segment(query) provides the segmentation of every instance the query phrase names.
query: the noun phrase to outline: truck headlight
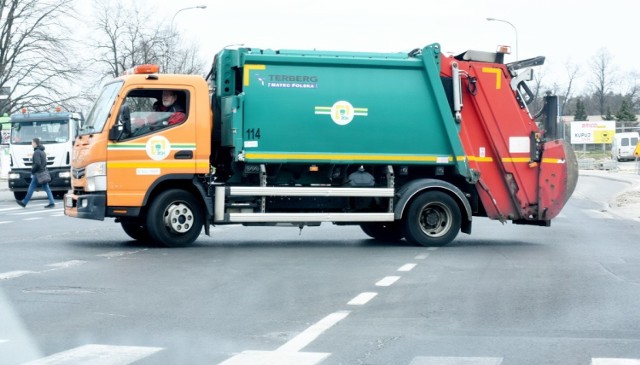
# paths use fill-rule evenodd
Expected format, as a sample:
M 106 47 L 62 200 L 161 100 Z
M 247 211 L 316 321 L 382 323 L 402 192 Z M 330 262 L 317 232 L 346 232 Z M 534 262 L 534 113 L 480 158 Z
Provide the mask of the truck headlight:
M 64 172 L 60 172 L 59 175 L 60 178 L 70 178 L 71 176 L 71 172 L 69 171 L 62 171 Z
M 15 180 L 20 179 L 20 174 L 18 173 L 9 173 L 8 175 L 8 179 L 11 180 Z
M 86 175 L 85 175 L 87 183 L 85 189 L 90 192 L 99 191 L 106 191 L 107 184 L 106 175 L 106 162 L 97 162 L 88 165 L 85 169 Z

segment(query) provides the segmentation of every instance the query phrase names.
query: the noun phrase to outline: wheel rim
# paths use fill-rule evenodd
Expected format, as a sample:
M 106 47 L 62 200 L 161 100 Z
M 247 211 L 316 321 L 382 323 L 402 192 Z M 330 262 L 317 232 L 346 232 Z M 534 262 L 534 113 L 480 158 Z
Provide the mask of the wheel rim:
M 419 216 L 419 225 L 423 233 L 428 236 L 434 238 L 443 236 L 448 233 L 452 226 L 452 211 L 445 205 L 437 202 L 433 202 L 424 205 Z
M 194 220 L 194 215 L 189 206 L 181 202 L 171 204 L 165 211 L 163 220 L 166 227 L 173 233 L 182 234 L 188 232 L 192 228 Z

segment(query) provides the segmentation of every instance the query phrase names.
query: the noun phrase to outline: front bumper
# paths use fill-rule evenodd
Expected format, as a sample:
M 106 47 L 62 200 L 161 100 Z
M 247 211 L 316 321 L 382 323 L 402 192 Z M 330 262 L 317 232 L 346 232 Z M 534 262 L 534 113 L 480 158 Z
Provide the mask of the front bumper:
M 52 191 L 68 191 L 71 187 L 71 177 L 61 178 L 59 173 L 66 172 L 70 172 L 69 168 L 48 168 L 49 171 L 52 178 L 52 182 L 49 182 L 49 186 Z M 32 179 L 30 170 L 11 170 L 9 175 L 18 173 L 19 177 L 14 179 L 8 178 L 8 186 L 11 191 L 27 191 Z
M 95 192 L 95 193 L 79 195 L 72 193 L 65 194 L 64 199 L 64 211 L 67 216 L 78 218 L 98 220 L 104 220 L 106 209 L 106 192 Z

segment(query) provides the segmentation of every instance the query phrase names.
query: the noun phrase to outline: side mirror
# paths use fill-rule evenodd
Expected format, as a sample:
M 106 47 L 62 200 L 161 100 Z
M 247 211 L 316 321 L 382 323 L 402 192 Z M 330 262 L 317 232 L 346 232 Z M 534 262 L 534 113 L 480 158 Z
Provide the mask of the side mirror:
M 131 134 L 131 129 L 130 110 L 127 104 L 123 104 L 120 110 L 116 124 L 109 130 L 109 140 L 116 141 L 120 140 L 123 135 L 127 135 Z
M 124 103 L 121 107 L 119 115 L 119 119 L 118 124 L 121 124 L 124 128 L 124 132 L 128 134 L 132 133 L 131 132 L 131 124 L 130 109 L 128 105 Z

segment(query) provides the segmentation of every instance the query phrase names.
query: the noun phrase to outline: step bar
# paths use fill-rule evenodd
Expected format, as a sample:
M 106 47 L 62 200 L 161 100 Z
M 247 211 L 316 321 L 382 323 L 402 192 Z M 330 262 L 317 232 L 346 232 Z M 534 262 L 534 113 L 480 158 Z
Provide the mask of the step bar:
M 260 186 L 242 187 L 216 186 L 214 189 L 215 193 L 214 204 L 214 222 L 253 223 L 267 222 L 272 223 L 339 222 L 371 222 L 394 221 L 394 212 L 364 213 L 321 213 L 317 212 L 309 213 L 268 213 L 264 212 L 252 213 L 225 213 L 226 198 L 232 196 L 259 196 L 321 197 L 374 197 L 393 198 L 395 193 L 394 188 L 345 188 L 323 187 L 274 187 Z

